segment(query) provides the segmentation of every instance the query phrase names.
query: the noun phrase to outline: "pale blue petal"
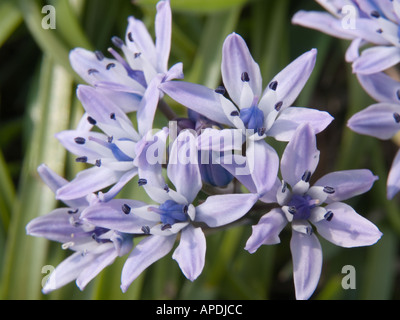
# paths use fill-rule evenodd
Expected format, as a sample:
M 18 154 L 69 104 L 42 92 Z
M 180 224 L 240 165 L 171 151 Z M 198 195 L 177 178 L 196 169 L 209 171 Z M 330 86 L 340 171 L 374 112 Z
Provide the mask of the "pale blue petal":
M 196 207 L 196 221 L 206 223 L 210 227 L 217 227 L 231 223 L 241 218 L 251 209 L 258 199 L 258 195 L 254 194 L 227 194 L 225 195 L 216 195 L 208 197 L 205 202 Z
M 393 161 L 389 174 L 387 182 L 387 198 L 389 199 L 393 199 L 393 198 L 400 190 L 400 151 L 398 151 Z
M 288 144 L 281 158 L 281 172 L 283 180 L 293 187 L 298 182 L 302 180 L 304 174 L 308 171 L 311 175 L 315 170 L 319 160 L 319 151 L 316 146 L 316 139 L 315 134 L 310 126 L 307 124 L 305 125 L 301 125 L 296 131 L 292 140 Z
M 315 133 L 316 134 L 321 132 L 332 122 L 334 118 L 328 113 L 324 111 L 320 111 L 315 109 L 299 107 L 288 107 L 287 109 L 283 110 L 275 121 L 272 127 L 268 130 L 267 135 L 273 137 L 279 141 L 290 141 L 294 133 L 299 126 L 304 123 L 308 123 Z
M 194 281 L 201 273 L 204 267 L 205 262 L 206 246 L 206 239 L 204 234 L 201 228 L 195 228 L 190 225 L 182 230 L 181 235 L 180 242 L 178 246 L 175 250 L 172 257 L 174 259 L 177 261 L 185 277 L 191 281 Z
M 332 212 L 334 217 L 329 221 L 324 219 L 315 223 L 318 233 L 323 237 L 334 244 L 346 248 L 351 247 L 368 246 L 376 243 L 381 238 L 382 234 L 376 226 L 371 222 L 354 211 L 354 209 L 348 205 L 340 202 L 336 202 L 328 205 L 325 209 Z
M 248 83 L 255 97 L 260 97 L 262 88 L 262 80 L 259 66 L 254 60 L 244 40 L 240 35 L 233 33 L 226 38 L 223 46 L 221 71 L 224 85 L 229 94 L 230 98 L 241 108 L 247 107 L 241 105 L 241 97 L 245 82 L 242 79 L 243 74 L 247 73 L 249 79 Z
M 364 50 L 361 55 L 353 64 L 353 73 L 370 74 L 377 73 L 386 70 L 400 62 L 400 48 L 392 46 L 379 46 L 370 48 Z
M 266 214 L 262 216 L 257 225 L 252 226 L 252 233 L 248 240 L 244 249 L 253 254 L 261 245 L 269 245 L 276 244 L 280 243 L 279 235 L 288 222 L 284 214 L 281 209 L 275 208 Z
M 398 116 L 400 112 L 400 105 L 391 103 L 380 103 L 372 105 L 367 108 L 362 110 L 354 115 L 349 119 L 347 124 L 350 129 L 358 133 L 374 137 L 385 140 L 389 139 L 395 135 L 400 129 L 400 123 L 398 123 Z
M 172 16 L 170 4 L 169 0 L 165 0 L 163 1 L 159 1 L 157 5 L 157 13 L 155 19 L 155 24 L 156 42 L 155 42 L 157 58 L 157 68 L 158 72 L 163 73 L 167 72 L 168 67 L 168 63 L 171 45 L 171 32 Z
M 327 203 L 341 201 L 345 200 L 364 193 L 370 190 L 375 182 L 378 178 L 377 176 L 374 176 L 370 170 L 361 169 L 359 170 L 349 170 L 333 172 L 325 175 L 321 178 L 315 182 L 314 186 L 329 187 L 334 189 L 334 193 L 328 194 Z
M 202 181 L 199 166 L 197 144 L 196 137 L 189 131 L 185 130 L 180 133 L 173 143 L 170 153 L 169 161 L 167 169 L 167 173 L 169 178 L 176 188 L 177 192 L 185 197 L 190 205 L 195 198 L 202 187 Z
M 378 102 L 399 103 L 400 91 L 400 82 L 396 80 L 381 71 L 380 73 L 370 74 L 366 75 L 358 73 L 357 76 L 360 83 L 365 91 L 373 98 Z
M 201 85 L 182 81 L 169 81 L 161 84 L 159 88 L 177 102 L 198 113 L 218 123 L 229 125 L 231 125 L 231 123 L 225 114 L 222 107 L 220 99 L 220 95 L 213 90 Z
M 296 299 L 299 300 L 308 300 L 314 292 L 318 284 L 322 268 L 322 259 L 323 261 L 321 245 L 315 234 L 310 235 L 298 232 L 294 230 L 292 232 L 292 237 L 290 242 L 290 246 L 293 262 L 293 272 L 295 289 Z
M 122 270 L 121 281 L 121 288 L 123 292 L 126 292 L 131 283 L 148 267 L 155 262 L 163 257 L 171 251 L 175 242 L 176 235 L 168 236 L 160 236 L 152 235 L 142 240 L 135 248 L 134 248 L 126 261 Z

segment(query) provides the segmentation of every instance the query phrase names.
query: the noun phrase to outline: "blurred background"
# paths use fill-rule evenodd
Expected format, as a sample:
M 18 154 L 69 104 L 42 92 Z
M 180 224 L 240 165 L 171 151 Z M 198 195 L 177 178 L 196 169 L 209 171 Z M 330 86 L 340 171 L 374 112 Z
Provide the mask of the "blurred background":
M 123 295 L 120 289 L 120 276 L 125 257 L 120 258 L 93 280 L 82 293 L 73 283 L 45 296 L 40 292 L 51 266 L 56 266 L 71 252 L 61 249 L 61 244 L 25 235 L 25 225 L 34 218 L 46 214 L 61 204 L 55 201 L 54 196 L 41 181 L 36 172 L 38 165 L 43 163 L 70 180 L 81 168 L 54 137 L 55 132 L 75 127 L 84 110 L 75 96 L 76 85 L 84 82 L 70 69 L 68 52 L 77 46 L 106 53 L 114 34 L 124 39 L 128 16 L 132 15 L 143 20 L 154 35 L 155 0 L 48 0 L 0 0 L 0 299 L 253 299 L 294 299 L 291 256 L 289 246 L 291 232 L 288 227 L 281 233 L 281 244 L 261 247 L 256 253 L 250 254 L 243 249 L 251 231 L 251 226 L 245 225 L 207 234 L 206 265 L 200 277 L 192 283 L 185 278 L 170 254 L 147 269 Z M 171 0 L 173 16 L 172 49 L 170 64 L 183 61 L 185 80 L 213 87 L 220 85 L 221 45 L 228 34 L 236 31 L 245 39 L 254 58 L 260 65 L 265 87 L 275 74 L 301 54 L 313 48 L 318 48 L 317 63 L 312 75 L 296 104 L 329 112 L 336 119 L 317 139 L 322 158 L 313 179 L 335 170 L 367 168 L 380 177 L 370 192 L 346 202 L 378 226 L 384 235 L 378 244 L 370 247 L 346 249 L 334 246 L 320 238 L 323 247 L 324 263 L 318 288 L 311 299 L 400 299 L 399 237 L 400 233 L 400 199 L 386 200 L 386 177 L 397 147 L 392 141 L 381 141 L 352 133 L 345 125 L 350 116 L 374 102 L 362 89 L 343 58 L 349 43 L 291 24 L 291 18 L 297 10 L 323 10 L 312 0 Z M 345 265 L 354 266 L 356 271 L 356 289 L 343 290 L 342 281 L 346 274 L 341 272 Z M 55 29 L 44 29 L 41 22 L 48 12 L 41 13 L 44 5 L 53 5 L 56 11 Z M 132 181 L 120 196 L 147 200 L 145 196 Z M 160 128 L 167 122 L 161 114 L 157 114 L 155 126 Z M 184 115 L 184 108 L 167 100 L 177 113 Z M 280 153 L 284 146 L 276 145 Z

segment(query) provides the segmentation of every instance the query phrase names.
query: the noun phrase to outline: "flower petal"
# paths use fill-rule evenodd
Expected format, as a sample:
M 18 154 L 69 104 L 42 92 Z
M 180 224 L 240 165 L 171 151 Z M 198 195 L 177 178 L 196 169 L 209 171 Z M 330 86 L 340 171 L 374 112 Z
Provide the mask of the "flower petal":
M 82 254 L 82 252 L 76 252 L 71 255 L 59 264 L 49 276 L 45 285 L 41 291 L 45 294 L 50 293 L 50 292 L 60 288 L 76 279 L 85 267 L 87 267 L 93 260 L 97 256 L 90 254 Z
M 131 210 L 133 211 L 137 208 L 145 206 L 147 207 L 145 203 L 139 201 L 123 199 L 114 199 L 106 203 L 99 203 L 91 206 L 82 212 L 81 218 L 96 226 L 122 232 L 134 234 L 142 234 L 143 232 L 142 227 L 147 225 L 150 227 L 156 224 L 156 222 L 151 222 L 140 217 L 132 213 Z
M 317 50 L 313 49 L 298 57 L 274 77 L 270 84 L 264 92 L 260 104 L 262 104 L 264 99 L 268 99 L 271 94 L 275 100 L 272 105 L 276 106 L 276 103 L 281 103 L 280 110 L 283 110 L 293 104 L 308 80 L 314 68 L 316 60 Z M 272 83 L 276 84 L 271 88 Z
M 160 84 L 159 88 L 177 102 L 198 113 L 218 123 L 229 125 L 231 124 L 224 112 L 220 100 L 220 95 L 213 90 L 201 85 L 182 81 L 168 81 Z
M 322 267 L 322 251 L 321 246 L 315 234 L 310 235 L 292 230 L 292 237 L 290 242 L 290 246 L 293 262 L 293 271 L 296 299 L 301 300 L 308 300 L 314 292 L 318 284 Z
M 324 111 L 320 111 L 315 109 L 298 107 L 288 107 L 280 113 L 278 117 L 268 132 L 268 136 L 272 136 L 279 141 L 290 141 L 296 129 L 303 123 L 308 123 L 314 131 L 316 135 L 321 132 L 332 122 L 334 118 L 328 113 Z
M 252 194 L 227 194 L 223 195 L 219 195 L 209 196 L 205 202 L 196 207 L 196 221 L 206 223 L 210 227 L 216 227 L 228 224 L 237 220 L 244 216 L 252 207 L 258 199 L 258 195 Z
M 175 242 L 176 235 L 168 236 L 169 237 L 152 235 L 142 240 L 135 248 L 134 248 L 129 256 L 126 261 L 122 270 L 121 281 L 121 288 L 123 292 L 126 292 L 131 283 L 149 266 L 155 262 L 163 257 L 170 252 Z
M 189 205 L 195 199 L 202 186 L 201 176 L 198 161 L 197 143 L 196 139 L 190 131 L 185 130 L 180 133 L 173 143 L 171 150 L 169 161 L 167 169 L 167 173 L 169 178 L 176 188 L 177 192 L 185 197 Z
M 374 183 L 378 178 L 377 176 L 374 176 L 370 170 L 362 169 L 360 170 L 350 170 L 340 171 L 334 172 L 327 174 L 315 182 L 314 186 L 329 187 L 334 189 L 334 193 L 328 194 L 327 203 L 333 202 L 342 201 L 364 193 L 370 190 Z
M 252 233 L 248 240 L 244 249 L 253 254 L 261 245 L 269 245 L 281 243 L 280 242 L 279 234 L 287 224 L 288 221 L 283 213 L 281 209 L 275 208 L 266 214 L 262 216 L 257 225 L 252 226 Z
M 325 219 L 315 223 L 318 233 L 323 237 L 336 245 L 343 247 L 355 247 L 371 245 L 375 243 L 381 238 L 382 234 L 376 226 L 368 220 L 355 212 L 353 208 L 346 204 L 339 202 L 335 202 L 325 207 L 326 210 L 332 212 L 334 217 L 329 221 L 325 220 Z
M 400 119 L 399 115 L 400 111 L 400 104 L 384 103 L 379 103 L 370 106 L 353 115 L 349 120 L 347 124 L 350 129 L 358 133 L 374 137 L 385 140 L 389 139 L 395 135 L 400 129 Z
M 353 73 L 372 74 L 384 71 L 400 62 L 400 48 L 392 46 L 378 46 L 370 48 L 364 50 L 359 58 L 354 61 L 353 66 Z
M 389 199 L 393 199 L 393 198 L 400 190 L 400 151 L 398 151 L 393 161 L 389 174 L 387 182 L 387 198 Z
M 79 172 L 75 178 L 70 182 L 66 185 L 59 189 L 56 194 L 56 198 L 62 200 L 68 200 L 80 198 L 85 196 L 91 193 L 98 191 L 111 185 L 117 182 L 120 177 L 121 177 L 121 173 L 105 168 L 97 167 L 93 167 Z
M 253 92 L 253 96 L 260 97 L 261 92 L 262 80 L 259 66 L 253 59 L 247 46 L 243 38 L 239 34 L 233 33 L 227 37 L 223 45 L 221 70 L 222 74 L 223 83 L 229 94 L 231 99 L 241 108 L 240 102 L 243 89 L 245 83 L 249 84 Z M 246 73 L 249 81 L 241 79 L 244 73 Z
M 293 187 L 300 181 L 302 180 L 303 175 L 307 172 L 313 173 L 317 166 L 319 159 L 319 151 L 316 147 L 316 139 L 315 134 L 309 125 L 305 124 L 300 126 L 296 131 L 292 140 L 288 144 L 282 156 L 281 163 L 281 172 L 283 180 L 289 183 Z
M 190 225 L 182 230 L 180 242 L 178 246 L 175 250 L 173 254 L 172 258 L 176 260 L 185 276 L 190 280 L 193 281 L 200 275 L 204 267 L 205 262 L 206 246 L 206 239 L 204 234 L 201 228 L 195 228 Z
M 155 19 L 155 24 L 156 42 L 155 42 L 157 58 L 157 68 L 158 72 L 162 73 L 166 73 L 168 69 L 168 63 L 171 45 L 171 25 L 172 23 L 171 18 L 172 14 L 169 0 L 159 1 L 156 7 L 157 9 L 157 13 Z
M 277 152 L 269 145 L 263 140 L 258 141 L 249 141 L 249 145 L 246 149 L 246 155 L 251 175 L 255 185 L 258 193 L 262 195 L 271 189 L 275 183 L 277 177 L 279 166 L 279 158 Z
M 400 82 L 392 78 L 386 74 L 382 72 L 378 73 L 365 75 L 360 73 L 357 74 L 358 79 L 364 90 L 373 98 L 378 102 L 399 103 Z

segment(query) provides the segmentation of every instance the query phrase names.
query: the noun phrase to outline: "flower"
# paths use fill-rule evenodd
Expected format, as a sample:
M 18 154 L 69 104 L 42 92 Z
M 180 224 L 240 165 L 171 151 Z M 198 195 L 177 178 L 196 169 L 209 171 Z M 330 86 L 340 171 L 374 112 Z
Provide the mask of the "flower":
M 46 238 L 50 240 L 62 243 L 62 248 L 74 251 L 74 253 L 68 257 L 55 268 L 51 273 L 44 286 L 42 291 L 46 294 L 63 286 L 72 281 L 76 280 L 76 284 L 81 290 L 108 265 L 112 264 L 117 257 L 125 255 L 132 249 L 133 243 L 133 235 L 109 229 L 98 227 L 81 219 L 81 216 L 85 210 L 98 203 L 98 199 L 93 195 L 88 195 L 87 197 L 65 201 L 66 207 L 56 209 L 46 215 L 38 217 L 29 222 L 26 228 L 27 235 Z M 64 179 L 55 173 L 45 165 L 40 165 L 38 171 L 42 179 L 54 192 L 68 182 Z M 143 205 L 143 203 L 132 200 L 128 202 L 131 207 Z M 136 224 L 142 225 L 141 219 L 137 217 Z
M 262 217 L 254 227 L 245 247 L 252 254 L 263 244 L 268 245 L 280 243 L 279 234 L 287 224 L 291 223 L 292 235 L 290 246 L 293 260 L 294 280 L 296 295 L 296 299 L 308 299 L 315 290 L 319 280 L 322 266 L 322 250 L 318 239 L 314 232 L 313 224 L 321 236 L 336 245 L 344 247 L 352 247 L 372 245 L 378 241 L 382 234 L 375 225 L 355 212 L 353 208 L 341 201 L 363 193 L 370 189 L 377 178 L 368 170 L 353 170 L 333 172 L 326 175 L 319 179 L 310 188 L 310 180 L 317 166 L 319 159 L 319 152 L 316 146 L 316 140 L 314 132 L 308 124 L 304 124 L 297 129 L 293 138 L 288 144 L 281 158 L 281 170 L 282 182 L 280 186 L 276 183 L 274 188 L 264 194 L 258 190 L 262 184 L 252 180 L 252 177 L 264 176 L 266 164 L 261 163 L 256 167 L 252 176 L 244 176 L 242 181 L 248 186 L 258 192 L 261 200 L 270 203 L 278 203 L 280 207 L 274 208 Z
M 303 122 L 310 122 L 317 133 L 323 130 L 333 119 L 328 113 L 306 108 L 296 108 L 290 107 L 306 83 L 314 67 L 317 51 L 313 49 L 299 57 L 278 74 L 262 93 L 262 79 L 259 67 L 252 57 L 243 38 L 234 32 L 227 37 L 224 43 L 221 69 L 224 86 L 213 90 L 201 85 L 180 81 L 173 81 L 160 84 L 160 89 L 176 101 L 218 123 L 242 130 L 247 136 L 253 133 L 252 138 L 258 140 L 271 136 L 281 141 L 288 141 L 299 124 Z M 233 102 L 223 96 L 226 90 Z
M 222 226 L 237 220 L 247 213 L 258 199 L 258 195 L 250 194 L 229 194 L 209 196 L 205 201 L 195 207 L 193 203 L 202 187 L 201 175 L 198 163 L 198 151 L 195 136 L 188 130 L 183 130 L 174 141 L 171 149 L 170 160 L 167 167 L 167 176 L 174 186 L 176 190 L 169 187 L 161 174 L 162 164 L 158 163 L 146 166 L 139 166 L 139 180 L 152 200 L 159 205 L 153 204 L 132 208 L 129 214 L 121 215 L 121 209 L 111 210 L 107 208 L 114 200 L 102 205 L 106 209 L 100 210 L 96 207 L 92 207 L 85 211 L 83 219 L 98 226 L 106 228 L 112 227 L 116 230 L 131 233 L 129 228 L 132 224 L 131 219 L 138 217 L 147 221 L 141 228 L 146 231 L 147 236 L 132 250 L 122 270 L 121 287 L 124 293 L 131 283 L 150 265 L 170 252 L 179 234 L 180 234 L 180 241 L 172 256 L 178 263 L 183 273 L 189 280 L 194 281 L 201 273 L 205 264 L 206 242 L 204 233 L 202 229 L 205 225 L 212 228 Z M 145 145 L 138 161 L 147 163 L 150 161 L 145 157 L 154 152 L 153 143 L 158 144 L 159 140 Z M 161 141 L 166 141 L 166 136 L 159 136 Z
M 346 60 L 352 63 L 354 73 L 365 74 L 371 74 L 386 70 L 400 62 L 400 53 L 399 36 L 398 32 L 400 19 L 400 6 L 398 1 L 394 1 L 340 0 L 317 0 L 318 3 L 325 8 L 328 12 L 309 11 L 311 12 L 300 11 L 295 14 L 292 19 L 292 23 L 306 27 L 318 30 L 334 37 L 353 41 L 346 52 Z M 368 45 L 360 55 L 358 50 L 367 45 Z
M 112 38 L 113 44 L 124 53 L 125 59 L 111 47 L 109 51 L 114 57 L 114 59 L 107 58 L 99 51 L 92 52 L 82 48 L 76 48 L 70 52 L 70 61 L 73 68 L 87 83 L 95 87 L 98 91 L 107 96 L 117 103 L 122 110 L 126 112 L 137 111 L 138 129 L 141 134 L 145 134 L 152 128 L 152 120 L 160 98 L 162 98 L 162 93 L 158 88 L 158 84 L 178 78 L 183 78 L 182 63 L 177 63 L 168 70 L 168 65 L 171 43 L 171 9 L 169 0 L 160 0 L 157 5 L 157 11 L 155 22 L 156 41 L 154 43 L 143 22 L 133 17 L 128 18 L 128 25 L 125 42 L 116 36 Z
M 101 94 L 92 87 L 81 84 L 76 92 L 85 109 L 86 115 L 75 130 L 67 130 L 57 133 L 56 136 L 65 148 L 78 156 L 75 161 L 92 164 L 93 166 L 78 173 L 74 179 L 57 190 L 57 198 L 63 200 L 75 199 L 100 190 L 109 186 L 114 185 L 103 197 L 107 199 L 113 198 L 127 182 L 131 180 L 138 172 L 134 162 L 137 153 L 136 146 L 143 137 L 136 131 L 127 115 L 108 97 Z M 100 128 L 104 133 L 90 130 L 94 126 Z
M 400 131 L 400 83 L 384 73 L 379 73 L 370 75 L 359 75 L 358 78 L 364 89 L 374 98 L 379 102 L 373 104 L 352 116 L 348 121 L 347 126 L 352 130 L 357 133 L 374 137 L 383 140 L 387 140 L 394 137 Z M 387 184 L 387 198 L 392 199 L 400 190 L 400 150 L 395 156 L 388 175 Z

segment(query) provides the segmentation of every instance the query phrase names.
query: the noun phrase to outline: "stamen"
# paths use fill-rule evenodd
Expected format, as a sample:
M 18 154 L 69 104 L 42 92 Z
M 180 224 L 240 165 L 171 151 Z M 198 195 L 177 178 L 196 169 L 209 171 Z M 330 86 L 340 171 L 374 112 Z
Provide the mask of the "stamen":
M 141 229 L 142 230 L 144 234 L 150 234 L 150 227 L 148 226 L 142 226 Z
M 278 82 L 276 81 L 274 81 L 269 84 L 269 88 L 274 91 L 276 91 L 278 84 Z
M 288 208 L 288 212 L 293 215 L 297 212 L 297 210 L 295 206 L 291 206 Z
M 134 54 L 134 59 L 136 59 L 141 56 L 142 53 L 141 52 L 137 52 L 135 53 Z
M 133 37 L 132 32 L 129 32 L 127 36 L 129 41 L 131 42 L 135 42 L 134 41 Z
M 394 113 L 393 116 L 396 122 L 396 123 L 400 123 L 400 114 L 398 113 Z
M 381 28 L 376 30 L 377 33 L 382 34 L 383 32 L 383 30 Z
M 75 245 L 75 243 L 71 241 L 69 242 L 63 243 L 61 247 L 62 247 L 63 250 L 65 250 Z
M 397 89 L 396 95 L 399 100 L 400 100 L 400 88 L 398 91 Z
M 266 130 L 266 128 L 261 128 L 257 129 L 257 132 L 259 136 L 263 136 L 265 134 Z
M 113 36 L 111 39 L 112 42 L 116 47 L 121 48 L 125 45 L 124 44 L 123 40 L 116 36 Z
M 110 119 L 115 120 L 116 120 L 116 118 L 115 113 L 111 113 L 110 115 Z
M 243 72 L 241 75 L 241 80 L 244 82 L 249 82 L 250 80 L 249 76 L 247 72 Z
M 324 217 L 328 222 L 331 221 L 334 215 L 332 211 L 328 211 L 324 216 Z
M 311 176 L 311 172 L 309 171 L 305 171 L 302 177 L 302 179 L 303 181 L 308 183 L 310 180 Z
M 77 137 L 74 139 L 75 143 L 82 145 L 85 144 L 86 140 L 85 138 L 81 137 Z
M 113 139 L 113 136 L 109 136 L 107 139 L 107 141 L 108 143 L 112 143 Z
M 109 63 L 106 67 L 107 70 L 111 70 L 110 69 L 115 67 L 116 66 L 115 63 Z
M 232 111 L 230 115 L 233 116 L 239 116 L 240 115 L 239 111 Z
M 166 224 L 162 226 L 161 229 L 163 231 L 171 228 L 173 227 L 169 224 Z
M 96 69 L 91 68 L 91 69 L 88 70 L 88 74 L 91 75 L 96 74 L 94 73 L 98 73 L 100 72 Z
M 67 213 L 70 214 L 76 214 L 79 210 L 80 209 L 76 209 L 74 210 L 68 210 Z
M 129 205 L 125 204 L 122 205 L 122 210 L 124 214 L 129 214 L 131 211 L 131 207 Z
M 97 159 L 99 160 L 96 160 L 95 164 L 97 167 L 101 167 L 101 159 Z
M 141 186 L 142 186 L 147 184 L 147 180 L 142 178 L 138 180 L 138 185 Z
M 216 93 L 224 95 L 226 92 L 226 90 L 224 86 L 218 86 L 215 90 Z
M 101 61 L 105 58 L 104 54 L 100 51 L 95 51 L 96 58 L 100 61 Z
M 288 185 L 286 182 L 283 182 L 281 193 L 285 193 L 287 189 Z
M 323 189 L 324 192 L 328 194 L 333 194 L 335 193 L 335 189 L 333 187 L 325 186 Z
M 276 102 L 275 109 L 275 110 L 279 112 L 280 111 L 283 104 L 282 100 L 281 102 L 280 100 L 277 104 Z
M 81 156 L 83 157 L 79 157 L 75 159 L 76 162 L 83 163 L 87 163 L 88 159 L 86 156 Z
M 89 116 L 88 115 L 87 119 L 90 124 L 95 125 L 96 125 L 97 121 L 91 117 Z
M 379 18 L 380 17 L 380 13 L 377 11 L 375 10 L 371 12 L 370 15 L 375 18 Z
M 163 189 L 168 193 L 170 190 L 167 184 L 166 183 Z

